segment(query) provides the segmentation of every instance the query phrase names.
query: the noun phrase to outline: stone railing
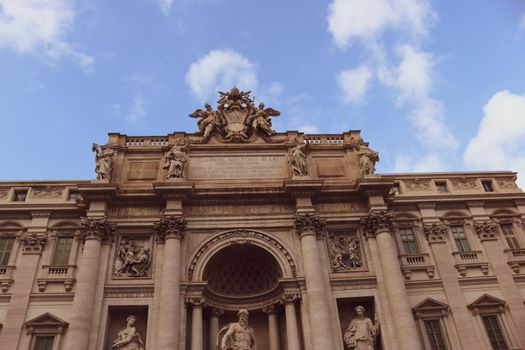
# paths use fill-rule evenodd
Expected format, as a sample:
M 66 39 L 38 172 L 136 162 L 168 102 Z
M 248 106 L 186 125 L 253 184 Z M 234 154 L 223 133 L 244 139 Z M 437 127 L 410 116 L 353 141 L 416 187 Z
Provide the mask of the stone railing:
M 137 147 L 168 146 L 169 142 L 167 137 L 127 137 L 125 143 L 126 146 L 131 147 Z
M 402 266 L 402 270 L 406 280 L 410 279 L 413 271 L 425 271 L 430 279 L 434 277 L 434 267 L 430 261 L 430 255 L 428 254 L 418 253 L 420 254 L 414 254 L 400 255 L 400 261 Z
M 46 288 L 48 283 L 63 283 L 66 291 L 71 291 L 74 282 L 76 270 L 76 265 L 43 265 L 42 270 L 41 276 L 37 279 L 38 287 L 39 291 L 43 292 Z
M 305 143 L 312 144 L 343 144 L 344 140 L 343 135 L 337 135 L 333 134 L 335 135 L 305 135 L 304 138 Z
M 467 274 L 467 268 L 479 268 L 484 275 L 488 275 L 488 264 L 485 259 L 481 251 L 467 251 L 465 252 L 453 252 L 452 254 L 455 260 L 455 266 L 461 276 L 465 277 Z
M 507 256 L 508 262 L 508 264 L 515 274 L 516 273 L 520 273 L 520 268 L 525 265 L 525 251 L 524 247 L 519 249 L 505 249 L 505 252 Z
M 10 266 L 4 265 L 5 266 L 0 266 L 0 289 L 3 293 L 7 292 L 10 286 L 13 282 L 13 273 L 15 269 L 15 267 L 14 266 Z

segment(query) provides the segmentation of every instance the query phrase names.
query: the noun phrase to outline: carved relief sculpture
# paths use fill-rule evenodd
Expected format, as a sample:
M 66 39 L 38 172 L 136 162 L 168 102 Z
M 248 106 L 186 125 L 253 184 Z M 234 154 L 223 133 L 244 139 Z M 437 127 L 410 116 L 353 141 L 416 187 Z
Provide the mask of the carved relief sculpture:
M 184 172 L 185 164 L 187 160 L 185 150 L 185 148 L 181 146 L 175 145 L 165 154 L 164 159 L 164 164 L 163 168 L 167 169 L 167 173 L 166 177 L 167 179 L 178 178 L 184 178 Z
M 291 169 L 293 176 L 307 176 L 306 157 L 306 148 L 307 144 L 303 144 L 295 143 L 297 144 L 288 151 L 288 163 Z
M 96 165 L 95 169 L 97 176 L 97 180 L 105 180 L 110 181 L 113 167 L 113 159 L 115 152 L 107 147 L 103 150 L 99 144 L 93 143 L 92 145 L 92 149 L 96 154 Z
M 117 338 L 113 341 L 112 349 L 117 350 L 145 350 L 144 343 L 140 334 L 135 327 L 136 320 L 136 316 L 131 315 L 127 317 L 127 322 L 126 327 L 119 331 Z
M 373 324 L 370 318 L 364 316 L 365 307 L 361 306 L 357 306 L 355 309 L 357 315 L 352 319 L 344 335 L 344 341 L 346 349 L 357 350 L 374 350 L 375 339 L 379 331 L 379 324 L 377 320 L 375 324 Z
M 222 350 L 256 350 L 256 343 L 253 330 L 249 327 L 248 322 L 249 312 L 245 309 L 240 309 L 238 312 L 239 321 L 237 322 L 231 323 L 221 329 L 217 335 L 217 347 Z M 225 334 L 221 337 L 222 332 Z M 220 338 L 220 344 L 218 343 Z
M 204 110 L 198 109 L 188 116 L 200 119 L 198 123 L 199 131 L 202 135 L 202 142 L 206 142 L 214 133 L 222 142 L 249 142 L 252 137 L 259 131 L 264 138 L 276 133 L 272 128 L 271 117 L 279 116 L 280 112 L 272 108 L 265 108 L 264 103 L 260 103 L 258 107 L 255 107 L 254 100 L 250 95 L 251 91 L 244 92 L 235 87 L 228 92 L 218 92 L 221 96 L 217 103 L 217 110 L 213 110 L 209 104 L 206 104 Z
M 123 239 L 121 242 L 116 255 L 114 270 L 114 274 L 117 278 L 123 275 L 130 277 L 144 277 L 148 276 L 151 263 L 151 256 L 149 248 L 137 245 L 136 241 L 129 239 Z
M 360 248 L 360 243 L 359 239 L 356 235 L 342 234 L 332 234 L 330 237 L 330 261 L 333 272 L 341 272 L 354 270 L 362 266 L 362 258 Z
M 374 151 L 369 147 L 367 142 L 360 141 L 359 146 L 357 153 L 359 157 L 360 175 L 361 176 L 369 175 L 375 173 L 375 163 L 379 161 L 379 156 L 378 152 Z

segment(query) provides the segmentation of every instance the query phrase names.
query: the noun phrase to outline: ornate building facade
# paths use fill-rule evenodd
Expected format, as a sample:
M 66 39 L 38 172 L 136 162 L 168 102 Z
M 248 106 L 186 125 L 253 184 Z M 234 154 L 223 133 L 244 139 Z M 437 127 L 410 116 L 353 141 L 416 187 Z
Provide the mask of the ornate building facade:
M 111 133 L 105 146 L 95 145 L 97 181 L 0 181 L 0 350 L 101 350 L 120 349 L 177 350 L 254 349 L 283 350 L 521 349 L 525 348 L 525 194 L 515 185 L 515 172 L 373 174 L 378 156 L 356 131 L 327 135 L 309 135 L 294 131 L 276 133 L 270 122 L 279 112 L 262 104 L 256 107 L 249 93 L 233 89 L 221 95 L 215 109 L 208 105 L 190 115 L 198 119 L 199 133 L 176 132 L 165 136 L 129 136 Z

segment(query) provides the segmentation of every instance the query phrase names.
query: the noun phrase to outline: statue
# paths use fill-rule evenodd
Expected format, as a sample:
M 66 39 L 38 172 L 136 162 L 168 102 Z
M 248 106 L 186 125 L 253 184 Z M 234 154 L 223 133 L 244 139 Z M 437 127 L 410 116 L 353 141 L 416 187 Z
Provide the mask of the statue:
M 275 134 L 275 132 L 272 128 L 272 124 L 271 121 L 270 116 L 279 116 L 280 112 L 272 108 L 265 108 L 264 102 L 260 102 L 257 110 L 251 103 L 254 113 L 249 116 L 246 120 L 246 124 L 254 129 L 260 130 L 268 136 Z
M 110 181 L 113 165 L 113 157 L 115 152 L 110 149 L 106 147 L 103 151 L 99 144 L 93 143 L 92 146 L 92 151 L 96 153 L 96 165 L 95 169 L 97 176 L 97 180 L 106 180 Z
M 136 316 L 131 315 L 126 318 L 127 323 L 126 327 L 119 331 L 117 338 L 113 341 L 112 349 L 119 350 L 145 350 L 144 343 L 141 336 L 137 331 L 135 327 L 136 320 Z
M 166 178 L 170 179 L 171 178 L 184 178 L 184 168 L 186 161 L 186 154 L 184 148 L 180 146 L 175 145 L 165 154 L 164 159 L 164 164 L 163 168 L 167 170 L 167 174 Z
M 248 318 L 249 312 L 245 309 L 240 309 L 238 312 L 239 322 L 231 323 L 221 329 L 217 335 L 217 347 L 219 347 L 219 340 L 221 333 L 225 332 L 220 341 L 220 350 L 256 350 L 255 337 L 252 329 L 248 325 Z
M 115 276 L 119 277 L 124 274 L 130 277 L 144 277 L 148 275 L 149 268 L 151 261 L 150 248 L 138 247 L 134 241 L 127 239 L 122 241 L 118 249 L 115 264 Z
M 344 342 L 347 349 L 358 350 L 374 350 L 375 339 L 379 331 L 379 325 L 377 319 L 375 324 L 368 318 L 364 316 L 365 307 L 361 306 L 357 306 L 355 309 L 357 315 L 352 319 L 344 335 Z
M 357 153 L 359 156 L 360 176 L 363 176 L 373 174 L 375 171 L 375 163 L 379 161 L 379 157 L 378 152 L 374 151 L 368 147 L 368 143 L 362 142 L 359 145 L 358 151 Z
M 360 247 L 360 240 L 354 235 L 332 235 L 330 238 L 331 250 L 330 255 L 332 269 L 337 272 L 353 270 L 362 266 Z
M 205 105 L 205 110 L 198 109 L 189 115 L 190 117 L 195 118 L 201 118 L 198 122 L 199 131 L 203 134 L 203 139 L 207 141 L 211 134 L 215 129 L 223 124 L 219 114 L 213 110 L 211 106 L 207 102 Z
M 303 144 L 297 144 L 292 148 L 288 152 L 288 163 L 291 168 L 293 176 L 306 176 L 307 174 L 306 159 L 306 155 L 305 151 L 307 144 L 305 143 Z

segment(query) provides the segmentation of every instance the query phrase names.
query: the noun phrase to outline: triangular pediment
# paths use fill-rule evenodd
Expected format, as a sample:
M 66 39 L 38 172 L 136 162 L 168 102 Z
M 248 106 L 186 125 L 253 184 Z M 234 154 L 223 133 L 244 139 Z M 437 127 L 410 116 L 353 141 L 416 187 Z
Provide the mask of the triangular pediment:
M 412 309 L 419 311 L 429 310 L 444 309 L 448 309 L 448 305 L 432 298 L 427 298 L 421 302 Z
M 481 308 L 486 307 L 484 308 L 493 307 L 500 307 L 505 306 L 505 301 L 502 300 L 493 296 L 486 294 L 483 295 L 476 300 L 467 307 L 472 308 Z
M 64 328 L 68 326 L 68 323 L 61 319 L 49 313 L 45 313 L 30 320 L 25 323 L 26 328 L 27 327 L 59 327 Z

